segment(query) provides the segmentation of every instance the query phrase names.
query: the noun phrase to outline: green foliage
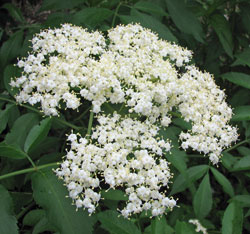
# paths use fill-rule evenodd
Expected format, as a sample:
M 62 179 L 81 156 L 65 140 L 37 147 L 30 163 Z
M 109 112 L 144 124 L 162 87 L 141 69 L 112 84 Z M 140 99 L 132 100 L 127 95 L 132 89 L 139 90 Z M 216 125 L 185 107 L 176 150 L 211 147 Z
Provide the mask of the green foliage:
M 7 1 L 1 6 L 0 37 L 1 42 L 0 55 L 0 194 L 0 233 L 8 234 L 23 233 L 52 233 L 63 234 L 108 233 L 183 234 L 196 234 L 194 224 L 187 223 L 189 219 L 199 219 L 210 233 L 235 234 L 250 233 L 250 223 L 248 219 L 250 215 L 250 191 L 249 182 L 250 172 L 250 51 L 249 47 L 250 41 L 250 2 L 246 0 L 211 0 L 207 1 L 195 0 L 131 0 L 123 1 L 113 0 L 109 1 L 93 0 L 51 0 L 37 1 L 27 0 L 18 5 L 18 1 Z M 175 208 L 162 217 L 152 219 L 150 212 L 132 216 L 129 220 L 122 218 L 117 211 L 122 208 L 128 198 L 122 190 L 103 190 L 101 194 L 103 198 L 95 214 L 89 218 L 87 211 L 76 209 L 71 200 L 65 196 L 69 193 L 51 170 L 61 160 L 67 149 L 65 134 L 70 134 L 70 129 L 86 135 L 90 112 L 90 104 L 87 100 L 77 111 L 63 111 L 59 117 L 45 118 L 39 110 L 39 106 L 17 105 L 14 98 L 17 90 L 10 87 L 11 78 L 21 75 L 19 70 L 15 65 L 19 57 L 26 56 L 30 49 L 30 41 L 34 34 L 45 28 L 56 27 L 65 22 L 85 27 L 91 30 L 97 29 L 105 32 L 118 24 L 139 23 L 157 33 L 159 37 L 179 44 L 194 51 L 193 62 L 203 70 L 213 73 L 217 84 L 226 92 L 228 102 L 232 105 L 234 114 L 231 121 L 238 126 L 239 141 L 223 152 L 223 157 L 217 167 L 210 165 L 207 158 L 197 152 L 185 151 L 181 150 L 178 136 L 181 131 L 187 131 L 192 126 L 177 115 L 172 115 L 173 121 L 169 128 L 160 130 L 159 138 L 170 139 L 173 146 L 170 154 L 163 154 L 170 163 L 173 179 L 170 188 L 163 188 L 163 192 L 179 199 Z M 126 113 L 125 108 L 109 104 L 104 107 L 104 113 L 111 113 L 115 110 L 122 114 Z M 94 118 L 93 125 L 97 124 Z
M 85 234 L 91 233 L 92 228 L 93 218 L 88 216 L 87 211 L 80 210 L 76 211 L 75 207 L 71 203 L 71 199 L 65 198 L 67 194 L 67 190 L 54 174 L 51 170 L 46 170 L 37 172 L 32 175 L 32 183 L 33 195 L 35 200 L 46 212 L 47 217 L 50 223 L 54 228 L 56 230 L 63 234 L 71 234 L 81 233 L 83 229 Z
M 0 233 L 11 234 L 17 234 L 18 232 L 17 221 L 13 214 L 12 200 L 10 195 L 8 191 L 1 185 L 0 186 L 0 228 Z

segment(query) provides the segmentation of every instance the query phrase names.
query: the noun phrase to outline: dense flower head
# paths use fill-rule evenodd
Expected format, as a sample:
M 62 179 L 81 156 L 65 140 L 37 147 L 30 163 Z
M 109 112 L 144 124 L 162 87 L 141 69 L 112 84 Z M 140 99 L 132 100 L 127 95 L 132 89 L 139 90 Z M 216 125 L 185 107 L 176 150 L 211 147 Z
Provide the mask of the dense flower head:
M 151 210 L 153 216 L 164 214 L 167 208 L 171 209 L 177 204 L 173 198 L 169 198 L 159 191 L 161 187 L 167 187 L 171 176 L 169 169 L 169 164 L 163 156 L 163 152 L 169 151 L 171 147 L 169 142 L 162 139 L 157 138 L 159 128 L 147 121 L 143 122 L 127 117 L 122 117 L 116 113 L 112 116 L 99 115 L 98 120 L 99 123 L 94 130 L 90 140 L 83 138 L 72 133 L 68 137 L 71 147 L 66 156 L 64 161 L 56 171 L 57 175 L 63 179 L 69 191 L 69 195 L 74 201 L 78 208 L 83 207 L 88 209 L 89 213 L 94 212 L 96 206 L 101 198 L 99 189 L 102 185 L 102 181 L 111 188 L 122 187 L 128 196 L 128 201 L 125 207 L 121 212 L 124 217 L 128 217 L 132 214 L 141 212 L 144 210 Z
M 218 163 L 223 150 L 231 145 L 238 137 L 236 128 L 229 125 L 233 110 L 227 105 L 224 92 L 215 84 L 213 76 L 206 72 L 202 72 L 198 68 L 191 64 L 192 52 L 178 45 L 159 39 L 156 34 L 138 24 L 120 25 L 109 30 L 105 35 L 99 32 L 90 32 L 80 27 L 65 24 L 60 28 L 43 30 L 32 39 L 32 52 L 25 58 L 20 59 L 17 66 L 23 70 L 22 75 L 11 81 L 11 86 L 19 88 L 20 92 L 16 95 L 16 99 L 19 103 L 40 104 L 45 115 L 59 116 L 61 108 L 76 110 L 86 99 L 92 103 L 92 110 L 98 117 L 98 124 L 91 135 L 85 138 L 73 133 L 67 137 L 71 147 L 60 167 L 56 170 L 57 176 L 63 179 L 75 204 L 79 208 L 84 207 L 92 214 L 95 210 L 97 205 L 101 198 L 100 189 L 103 183 L 110 188 L 122 188 L 128 197 L 128 202 L 121 212 L 124 217 L 143 211 L 151 210 L 152 216 L 160 215 L 177 205 L 173 198 L 169 198 L 159 190 L 167 188 L 171 175 L 164 153 L 170 151 L 171 146 L 169 142 L 158 137 L 159 128 L 166 128 L 171 124 L 173 111 L 178 112 L 183 119 L 191 124 L 191 129 L 180 133 L 181 146 L 184 150 L 191 148 L 209 157 L 210 161 L 214 164 Z M 102 105 L 107 102 L 124 106 L 129 113 L 137 115 L 137 120 L 127 116 L 123 117 L 116 113 L 110 116 L 102 115 Z

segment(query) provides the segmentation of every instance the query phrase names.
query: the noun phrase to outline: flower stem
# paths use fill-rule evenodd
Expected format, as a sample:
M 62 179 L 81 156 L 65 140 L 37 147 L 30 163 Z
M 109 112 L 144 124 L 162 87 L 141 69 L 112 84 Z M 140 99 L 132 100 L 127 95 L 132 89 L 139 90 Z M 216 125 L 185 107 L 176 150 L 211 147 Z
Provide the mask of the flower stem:
M 93 122 L 94 114 L 93 110 L 90 110 L 90 115 L 89 119 L 87 132 L 86 137 L 88 140 L 90 138 L 92 126 Z
M 120 1 L 120 2 L 117 6 L 115 10 L 114 15 L 112 21 L 111 28 L 113 28 L 114 27 L 116 18 L 118 14 L 119 9 L 123 2 L 124 1 Z
M 250 139 L 245 139 L 247 140 L 244 140 L 233 146 L 225 150 L 224 151 L 224 152 L 228 152 L 238 147 L 239 146 L 248 142 L 250 142 Z
M 3 175 L 0 176 L 0 180 L 8 178 L 14 176 L 24 174 L 31 172 L 37 171 L 41 169 L 58 165 L 58 162 L 54 162 L 54 163 L 45 164 L 40 166 L 32 167 L 34 168 L 29 168 L 21 170 L 20 170 L 13 172 Z

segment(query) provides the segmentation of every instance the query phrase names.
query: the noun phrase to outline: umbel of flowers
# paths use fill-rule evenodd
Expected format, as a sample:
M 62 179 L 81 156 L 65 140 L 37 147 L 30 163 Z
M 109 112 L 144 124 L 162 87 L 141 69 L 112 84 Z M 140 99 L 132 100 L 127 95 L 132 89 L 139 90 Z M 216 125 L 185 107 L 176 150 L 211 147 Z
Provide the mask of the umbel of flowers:
M 126 217 L 144 210 L 151 210 L 153 216 L 163 214 L 167 208 L 172 209 L 176 204 L 174 200 L 159 192 L 160 188 L 167 185 L 171 176 L 164 153 L 170 150 L 170 143 L 158 138 L 157 134 L 158 130 L 157 124 L 167 128 L 171 122 L 171 112 L 173 108 L 179 112 L 184 119 L 192 124 L 192 129 L 180 134 L 181 146 L 184 150 L 189 147 L 208 156 L 213 164 L 217 164 L 223 150 L 237 139 L 236 128 L 228 124 L 233 112 L 225 101 L 225 93 L 218 88 L 210 74 L 202 72 L 190 63 L 192 55 L 190 51 L 175 44 L 159 39 L 157 35 L 137 24 L 121 25 L 108 31 L 106 36 L 98 32 L 90 32 L 80 27 L 64 24 L 61 28 L 45 30 L 36 35 L 32 40 L 32 52 L 25 58 L 19 60 L 18 66 L 23 69 L 22 76 L 12 80 L 11 85 L 20 89 L 16 99 L 19 103 L 26 102 L 32 104 L 41 103 L 41 107 L 45 115 L 59 115 L 62 102 L 67 109 L 77 109 L 86 100 L 92 101 L 93 112 L 98 114 L 98 123 L 89 140 L 73 133 L 67 138 L 72 145 L 61 166 L 56 172 L 58 176 L 64 180 L 69 192 L 77 207 L 86 207 L 91 214 L 100 199 L 99 189 L 101 177 L 110 188 L 123 187 L 129 198 L 128 205 L 120 212 Z M 136 113 L 140 116 L 144 116 L 145 121 L 115 114 L 111 117 L 101 114 L 102 106 L 105 102 L 125 104 L 129 113 Z

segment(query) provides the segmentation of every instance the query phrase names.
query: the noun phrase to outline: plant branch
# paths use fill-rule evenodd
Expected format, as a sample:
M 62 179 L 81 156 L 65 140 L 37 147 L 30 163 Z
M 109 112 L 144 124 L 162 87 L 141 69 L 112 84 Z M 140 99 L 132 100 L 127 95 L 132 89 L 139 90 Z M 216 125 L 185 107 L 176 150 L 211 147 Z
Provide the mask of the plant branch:
M 56 163 L 43 164 L 45 165 L 38 166 L 31 168 L 29 168 L 21 170 L 16 171 L 3 175 L 0 176 L 0 180 L 8 178 L 14 176 L 24 174 L 31 172 L 37 171 L 41 169 L 58 165 L 58 162 L 54 162 Z

